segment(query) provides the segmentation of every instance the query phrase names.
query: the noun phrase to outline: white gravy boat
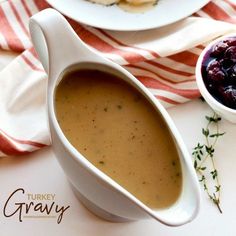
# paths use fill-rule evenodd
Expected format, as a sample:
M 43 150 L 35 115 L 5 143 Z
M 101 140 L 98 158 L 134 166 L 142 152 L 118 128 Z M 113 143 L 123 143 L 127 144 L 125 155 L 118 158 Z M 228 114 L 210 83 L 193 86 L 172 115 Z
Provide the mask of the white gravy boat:
M 163 107 L 153 95 L 133 76 L 127 71 L 120 66 L 100 56 L 83 43 L 63 16 L 55 10 L 51 9 L 47 9 L 31 17 L 30 23 L 30 31 L 35 48 L 46 72 L 48 73 L 49 78 L 47 95 L 49 123 L 51 132 L 53 149 L 75 192 L 82 203 L 90 210 L 97 215 L 107 220 L 117 222 L 149 218 L 153 218 L 167 225 L 174 226 L 178 226 L 187 223 L 194 219 L 198 212 L 200 203 L 200 194 L 198 182 L 192 163 L 191 158 L 185 145 L 169 115 Z M 126 81 L 134 87 L 148 99 L 163 118 L 169 128 L 179 154 L 181 164 L 183 180 L 181 195 L 176 203 L 168 208 L 158 210 L 154 210 L 145 205 L 130 193 L 102 172 L 95 167 L 72 146 L 66 138 L 60 128 L 55 115 L 54 100 L 55 89 L 62 78 L 65 72 L 81 69 L 96 69 L 114 74 Z

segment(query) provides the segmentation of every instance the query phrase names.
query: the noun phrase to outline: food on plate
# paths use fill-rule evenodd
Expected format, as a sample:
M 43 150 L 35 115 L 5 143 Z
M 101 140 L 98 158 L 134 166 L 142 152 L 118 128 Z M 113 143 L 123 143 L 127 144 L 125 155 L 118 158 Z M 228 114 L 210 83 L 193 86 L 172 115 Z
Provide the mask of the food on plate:
M 182 190 L 182 172 L 179 158 L 174 141 L 162 116 L 146 98 L 132 86 L 118 77 L 107 73 L 95 70 L 79 70 L 67 73 L 57 87 L 55 95 L 55 106 L 57 119 L 63 133 L 70 143 L 91 163 L 144 203 L 153 208 L 163 208 L 168 207 L 176 202 Z
M 90 0 L 91 2 L 100 4 L 104 5 L 108 5 L 106 6 L 111 5 L 118 3 L 120 1 L 118 0 Z
M 88 0 L 91 2 L 100 4 L 108 6 L 116 4 L 122 9 L 129 12 L 139 13 L 144 12 L 150 9 L 157 4 L 157 0 Z
M 132 5 L 141 5 L 147 3 L 154 3 L 152 4 L 156 3 L 156 0 L 126 0 L 126 2 Z
M 207 89 L 208 89 L 209 93 L 221 103 L 230 108 L 236 109 L 236 37 L 229 37 L 225 39 L 218 42 L 214 44 L 206 54 L 203 60 L 202 69 L 202 76 Z

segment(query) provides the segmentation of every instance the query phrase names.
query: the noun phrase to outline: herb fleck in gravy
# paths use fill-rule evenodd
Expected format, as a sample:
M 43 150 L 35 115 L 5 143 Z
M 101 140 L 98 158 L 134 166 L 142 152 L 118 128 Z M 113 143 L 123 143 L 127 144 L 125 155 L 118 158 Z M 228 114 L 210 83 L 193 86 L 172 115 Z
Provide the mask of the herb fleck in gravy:
M 180 194 L 182 186 L 182 173 L 179 158 L 174 143 L 166 125 L 158 111 L 149 103 L 145 97 L 130 85 L 119 78 L 109 74 L 95 70 L 80 70 L 66 74 L 58 86 L 55 95 L 55 105 L 58 122 L 64 134 L 73 146 L 86 158 L 94 165 L 139 199 L 142 202 L 152 208 L 163 208 L 168 207 L 174 203 L 178 198 Z

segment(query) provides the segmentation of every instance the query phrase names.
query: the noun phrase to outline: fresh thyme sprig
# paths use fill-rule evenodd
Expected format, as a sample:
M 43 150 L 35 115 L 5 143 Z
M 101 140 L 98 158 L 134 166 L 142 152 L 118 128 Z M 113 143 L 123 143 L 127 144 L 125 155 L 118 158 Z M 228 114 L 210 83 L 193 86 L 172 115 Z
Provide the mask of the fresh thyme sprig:
M 218 138 L 226 134 L 219 131 L 219 123 L 222 119 L 215 113 L 211 116 L 205 116 L 207 123 L 206 127 L 202 129 L 202 133 L 205 138 L 205 143 L 203 144 L 198 143 L 194 148 L 192 154 L 194 161 L 194 167 L 198 175 L 200 181 L 203 185 L 203 187 L 211 201 L 217 206 L 218 210 L 222 213 L 222 210 L 220 206 L 220 201 L 221 187 L 214 159 L 215 148 Z M 209 177 L 212 181 L 210 182 Z M 213 184 L 214 187 L 210 186 Z

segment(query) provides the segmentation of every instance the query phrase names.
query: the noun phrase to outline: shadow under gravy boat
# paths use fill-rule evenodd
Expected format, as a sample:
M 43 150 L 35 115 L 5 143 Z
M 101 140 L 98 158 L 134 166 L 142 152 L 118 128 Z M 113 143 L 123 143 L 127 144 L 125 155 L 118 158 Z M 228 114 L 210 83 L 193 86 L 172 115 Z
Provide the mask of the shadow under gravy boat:
M 48 114 L 52 140 L 52 144 L 55 154 L 73 187 L 74 191 L 82 203 L 91 211 L 97 215 L 107 220 L 115 222 L 119 222 L 149 218 L 153 218 L 169 226 L 178 226 L 187 223 L 194 219 L 198 212 L 200 203 L 200 194 L 198 182 L 188 151 L 173 122 L 167 112 L 154 96 L 130 73 L 120 66 L 100 56 L 93 50 L 88 48 L 80 39 L 63 16 L 55 10 L 51 9 L 47 9 L 31 17 L 30 23 L 30 31 L 33 43 L 45 70 L 49 77 L 47 94 Z M 151 209 L 140 201 L 130 193 L 101 171 L 94 166 L 71 145 L 62 132 L 56 118 L 54 103 L 55 89 L 63 77 L 66 72 L 81 69 L 95 69 L 107 72 L 117 76 L 121 79 L 127 82 L 145 96 L 157 111 L 157 115 L 161 115 L 168 127 L 177 148 L 180 160 L 182 172 L 182 189 L 178 201 L 166 209 Z

